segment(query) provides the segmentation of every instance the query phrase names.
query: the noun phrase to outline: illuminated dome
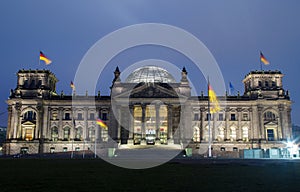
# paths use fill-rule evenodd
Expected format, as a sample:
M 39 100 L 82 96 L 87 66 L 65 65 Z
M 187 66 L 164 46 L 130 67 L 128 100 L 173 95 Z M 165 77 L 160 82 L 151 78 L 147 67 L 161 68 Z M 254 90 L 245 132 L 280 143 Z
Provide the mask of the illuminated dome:
M 157 82 L 164 83 L 176 83 L 176 81 L 172 75 L 164 69 L 156 66 L 145 66 L 135 70 L 129 75 L 125 81 L 127 83 L 133 83 L 148 82 L 152 82 L 159 83 Z

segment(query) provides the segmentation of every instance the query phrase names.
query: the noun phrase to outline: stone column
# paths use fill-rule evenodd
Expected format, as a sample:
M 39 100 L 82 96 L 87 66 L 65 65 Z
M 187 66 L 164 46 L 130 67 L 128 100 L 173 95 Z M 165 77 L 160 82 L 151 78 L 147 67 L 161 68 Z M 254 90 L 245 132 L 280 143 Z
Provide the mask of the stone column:
M 12 117 L 12 107 L 10 104 L 7 109 L 8 111 L 8 119 L 7 128 L 7 132 L 6 139 L 10 139 L 13 138 L 13 129 L 12 124 L 13 126 Z
M 279 112 L 278 125 L 278 139 L 282 139 L 282 138 L 286 139 L 286 135 L 284 131 L 283 124 L 282 119 L 283 121 L 283 111 L 284 109 L 282 105 L 279 105 L 278 108 Z
M 86 140 L 87 136 L 88 126 L 88 107 L 84 107 L 84 124 L 82 128 L 82 136 L 83 140 Z
M 129 138 L 127 139 L 132 140 L 133 140 L 134 128 L 134 105 L 129 105 L 129 112 L 130 110 L 129 119 L 129 128 L 128 126 L 129 130 Z
M 205 117 L 206 111 L 205 107 L 200 107 L 200 116 L 201 114 L 200 119 L 200 131 L 199 129 L 200 133 L 200 141 L 203 141 L 204 137 L 203 137 L 205 134 L 205 123 L 204 125 L 205 121 Z
M 230 139 L 230 128 L 229 126 L 230 122 L 229 124 L 230 114 L 230 108 L 226 108 L 225 111 L 225 131 L 224 129 L 225 133 L 224 136 L 225 138 L 223 139 L 227 140 Z
M 16 123 L 16 138 L 18 139 L 22 138 L 22 134 L 21 119 L 21 107 L 22 107 L 21 103 L 16 103 L 16 107 L 15 105 L 17 115 L 15 119 Z
M 96 118 L 100 118 L 101 116 L 101 108 L 102 107 L 98 106 L 96 108 Z M 99 137 L 102 142 L 102 138 L 101 131 L 97 132 L 100 133 L 99 136 Z M 99 128 L 97 124 L 96 123 L 96 128 L 97 130 Z M 95 131 L 95 139 L 96 137 L 96 130 Z M 91 139 L 91 137 L 89 134 L 89 139 Z M 87 126 L 86 129 L 88 131 L 89 131 Z M 86 136 L 88 135 L 87 133 Z
M 63 124 L 62 126 L 63 114 L 63 108 L 61 107 L 59 107 L 58 112 L 58 116 L 59 120 L 58 124 L 59 132 L 59 137 L 60 139 L 64 139 L 63 136 L 64 138 Z
M 145 131 L 146 127 L 145 126 L 145 119 L 146 111 L 145 111 L 146 109 L 146 105 L 143 104 L 141 105 L 142 109 L 142 125 L 141 123 L 142 127 L 141 125 L 142 133 L 142 138 L 145 138 Z
M 42 129 L 42 134 L 41 132 L 40 138 L 43 139 L 47 137 L 47 133 L 49 132 L 48 129 L 49 131 L 49 127 L 48 125 L 50 121 L 49 115 L 50 111 L 50 107 L 46 106 L 43 106 L 43 110 L 44 112 L 43 117 L 43 121 L 41 129 Z
M 168 119 L 168 130 L 167 128 L 168 132 L 168 136 L 167 136 L 168 138 L 167 139 L 173 140 L 173 129 L 172 116 L 173 118 L 172 109 L 172 105 L 168 105 L 167 107 Z
M 241 124 L 242 118 L 242 108 L 238 108 L 237 110 L 238 114 L 238 118 L 237 116 L 238 120 L 237 134 L 237 138 L 235 139 L 239 140 L 242 140 L 242 126 L 241 128 L 242 122 Z
M 156 104 L 155 106 L 156 116 L 156 121 L 155 119 L 156 125 L 155 123 L 156 127 L 156 138 L 158 139 L 159 138 L 160 126 L 160 115 L 159 111 L 160 109 L 160 105 Z
M 264 127 L 262 115 L 263 115 L 262 113 L 263 107 L 260 103 L 257 107 L 258 113 L 257 112 L 258 116 L 258 121 L 259 137 L 260 139 L 264 139 L 264 140 L 266 139 L 265 134 L 265 129 Z

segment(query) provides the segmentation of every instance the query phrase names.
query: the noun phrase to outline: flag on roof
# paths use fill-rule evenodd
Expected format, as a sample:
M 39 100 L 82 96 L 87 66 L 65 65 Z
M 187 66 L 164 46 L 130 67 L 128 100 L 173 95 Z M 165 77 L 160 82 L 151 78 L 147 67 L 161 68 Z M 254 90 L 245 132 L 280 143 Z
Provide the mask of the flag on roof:
M 45 55 L 41 50 L 40 52 L 40 60 L 43 60 L 47 66 L 48 65 L 51 64 L 52 61 L 47 57 Z
M 271 64 L 269 62 L 265 57 L 261 51 L 260 54 L 260 61 L 266 65 Z
M 231 82 L 229 82 L 229 91 L 230 93 L 228 94 L 232 95 L 233 94 L 235 89 Z
M 73 82 L 74 81 L 71 81 L 70 86 L 73 90 L 75 90 L 75 86 Z
M 96 123 L 100 126 L 105 129 L 108 129 L 108 126 L 104 123 L 106 122 L 102 121 L 99 117 L 96 121 Z
M 215 113 L 219 111 L 220 111 L 219 101 L 218 100 L 216 96 L 216 94 L 210 85 L 209 83 L 208 88 L 208 93 L 210 105 L 210 113 Z

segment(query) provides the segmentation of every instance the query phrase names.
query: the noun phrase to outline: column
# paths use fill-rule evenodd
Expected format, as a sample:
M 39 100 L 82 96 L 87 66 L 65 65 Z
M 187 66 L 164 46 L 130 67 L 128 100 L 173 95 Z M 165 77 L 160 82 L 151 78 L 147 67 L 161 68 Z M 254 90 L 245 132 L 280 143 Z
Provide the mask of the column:
M 265 132 L 263 122 L 262 113 L 262 109 L 263 109 L 262 105 L 259 104 L 257 107 L 258 113 L 257 112 L 258 116 L 258 123 L 259 135 L 259 139 L 265 139 Z
M 13 138 L 13 130 L 12 123 L 13 125 L 12 118 L 12 107 L 10 104 L 7 109 L 8 111 L 8 122 L 6 139 L 10 139 Z
M 48 125 L 50 121 L 49 115 L 50 111 L 50 107 L 46 106 L 44 106 L 43 109 L 44 113 L 43 114 L 43 121 L 42 126 L 41 130 L 42 128 L 42 133 L 40 134 L 40 138 L 43 139 L 47 137 L 47 135 L 49 127 Z
M 64 139 L 63 136 L 64 138 L 63 124 L 62 126 L 63 114 L 63 108 L 61 107 L 59 107 L 58 112 L 59 124 L 58 122 L 59 133 L 59 137 L 60 139 Z
M 172 124 L 173 116 L 172 109 L 172 105 L 168 105 L 167 111 L 168 113 L 168 130 L 167 128 L 168 132 L 168 138 L 166 139 L 173 139 L 173 122 Z
M 83 140 L 86 140 L 88 128 L 88 107 L 84 107 L 84 126 L 82 128 L 82 136 Z
M 129 118 L 130 118 L 129 123 L 129 138 L 127 139 L 131 140 L 133 139 L 134 129 L 134 105 L 130 104 L 132 105 L 129 105 L 129 109 L 130 113 Z
M 205 123 L 204 125 L 205 121 L 205 117 L 206 111 L 205 107 L 200 107 L 200 132 L 199 130 L 200 134 L 200 141 L 203 141 L 204 139 L 204 137 L 203 137 L 205 134 Z
M 142 128 L 141 126 L 142 132 L 142 138 L 145 138 L 145 128 L 146 130 L 145 124 L 145 120 L 146 110 L 145 112 L 146 108 L 146 105 L 144 104 L 141 105 L 142 109 Z
M 160 124 L 160 115 L 159 111 L 160 109 L 160 105 L 158 104 L 155 105 L 156 115 L 156 122 L 155 120 L 156 124 L 156 138 L 158 139 L 159 138 Z
M 102 107 L 98 106 L 96 108 L 96 118 L 100 117 L 99 118 L 102 116 L 101 115 L 101 108 Z M 101 130 L 100 133 L 99 138 L 102 139 Z M 95 128 L 98 129 L 99 127 L 97 125 L 97 123 Z M 86 127 L 86 131 L 89 131 L 88 128 L 89 127 Z M 96 129 L 95 132 L 95 139 L 96 137 L 97 133 L 96 135 Z M 89 136 L 89 139 L 91 139 L 91 136 Z M 86 136 L 88 135 L 87 133 Z
M 237 140 L 242 140 L 242 127 L 241 126 L 242 122 L 241 124 L 242 116 L 242 108 L 238 108 L 237 110 L 238 114 L 238 120 L 237 135 Z
M 225 111 L 225 128 L 224 132 L 225 130 L 224 136 L 226 137 L 223 139 L 227 140 L 230 139 L 230 129 L 229 125 L 230 113 L 230 108 L 226 108 Z
M 278 139 L 282 139 L 282 138 L 286 139 L 286 137 L 287 139 L 286 134 L 283 127 L 284 127 L 283 124 L 283 111 L 284 109 L 282 105 L 279 105 L 278 108 L 279 112 L 278 125 Z

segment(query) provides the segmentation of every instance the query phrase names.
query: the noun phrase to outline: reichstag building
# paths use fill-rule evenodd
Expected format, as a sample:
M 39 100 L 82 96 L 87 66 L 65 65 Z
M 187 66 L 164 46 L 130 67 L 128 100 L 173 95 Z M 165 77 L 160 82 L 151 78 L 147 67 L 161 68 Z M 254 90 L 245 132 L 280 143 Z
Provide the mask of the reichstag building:
M 288 91 L 284 90 L 282 83 L 283 74 L 279 71 L 250 71 L 243 80 L 245 90 L 243 94 L 218 96 L 219 103 L 226 102 L 217 113 L 209 115 L 208 110 L 208 96 L 204 94 L 192 97 L 190 84 L 187 77 L 187 71 L 184 67 L 181 72 L 181 80 L 177 82 L 173 76 L 165 69 L 155 66 L 144 66 L 133 71 L 124 81 L 120 79 L 121 72 L 117 66 L 114 72 L 110 95 L 83 95 L 56 93 L 57 78 L 50 70 L 19 70 L 17 74 L 17 87 L 11 90 L 10 96 L 7 101 L 8 107 L 8 115 L 7 138 L 4 148 L 5 154 L 30 153 L 48 153 L 68 151 L 92 150 L 93 145 L 103 145 L 113 140 L 118 146 L 139 147 L 151 145 L 154 147 L 178 145 L 191 147 L 195 154 L 202 144 L 211 143 L 213 155 L 220 155 L 231 152 L 236 154 L 243 149 L 251 149 L 256 148 L 265 149 L 286 147 L 284 142 L 292 139 L 291 110 L 291 103 Z M 107 129 L 100 127 L 96 122 L 98 117 L 107 125 Z

